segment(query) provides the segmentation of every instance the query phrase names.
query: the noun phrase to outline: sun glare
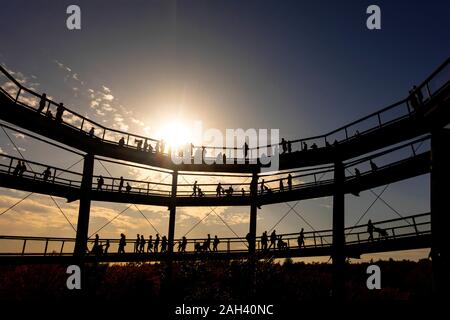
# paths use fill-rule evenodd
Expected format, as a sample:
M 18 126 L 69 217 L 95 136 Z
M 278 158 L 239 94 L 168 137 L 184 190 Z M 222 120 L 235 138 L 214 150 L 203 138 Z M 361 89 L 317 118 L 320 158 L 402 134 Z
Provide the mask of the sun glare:
M 179 121 L 173 121 L 164 125 L 159 129 L 157 134 L 159 139 L 163 139 L 167 145 L 173 148 L 177 148 L 189 143 L 191 143 L 191 135 L 190 131 L 186 125 Z

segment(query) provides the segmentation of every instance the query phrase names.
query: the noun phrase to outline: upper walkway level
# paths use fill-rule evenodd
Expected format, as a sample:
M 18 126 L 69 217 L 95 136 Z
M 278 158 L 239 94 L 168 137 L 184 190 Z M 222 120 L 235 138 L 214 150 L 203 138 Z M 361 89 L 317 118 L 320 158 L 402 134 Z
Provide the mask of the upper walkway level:
M 450 59 L 448 59 L 423 82 L 410 96 L 379 111 L 323 135 L 290 141 L 278 145 L 262 146 L 250 149 L 248 158 L 244 159 L 242 147 L 228 148 L 220 148 L 204 146 L 191 146 L 182 152 L 190 160 L 197 159 L 198 164 L 175 164 L 162 142 L 151 138 L 107 128 L 25 87 L 10 75 L 4 68 L 0 67 L 1 84 L 9 83 L 0 88 L 0 119 L 87 153 L 177 171 L 220 172 L 236 172 L 243 173 L 260 172 L 264 156 L 279 155 L 279 169 L 283 170 L 331 163 L 337 160 L 347 160 L 430 132 L 435 128 L 443 127 L 450 122 Z M 228 160 L 226 164 L 221 163 L 223 159 L 222 155 L 226 155 Z

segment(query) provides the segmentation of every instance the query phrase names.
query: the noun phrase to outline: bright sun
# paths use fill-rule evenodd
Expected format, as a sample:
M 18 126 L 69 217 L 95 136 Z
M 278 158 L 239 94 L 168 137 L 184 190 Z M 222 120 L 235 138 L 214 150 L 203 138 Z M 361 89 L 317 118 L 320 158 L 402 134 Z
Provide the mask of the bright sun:
M 186 144 L 191 143 L 191 135 L 190 131 L 187 126 L 179 121 L 173 121 L 166 124 L 160 128 L 157 132 L 158 139 L 163 139 L 167 145 L 173 148 L 177 148 Z

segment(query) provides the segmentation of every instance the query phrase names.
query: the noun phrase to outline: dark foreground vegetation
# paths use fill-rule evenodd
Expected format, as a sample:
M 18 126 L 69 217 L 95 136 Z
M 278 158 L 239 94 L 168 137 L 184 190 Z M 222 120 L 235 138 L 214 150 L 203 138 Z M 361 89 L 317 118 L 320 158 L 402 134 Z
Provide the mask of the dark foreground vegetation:
M 256 273 L 252 273 L 248 263 L 241 261 L 210 261 L 174 263 L 172 270 L 172 281 L 168 281 L 167 267 L 164 263 L 157 264 L 137 263 L 122 265 L 112 265 L 102 264 L 85 266 L 83 283 L 83 290 L 68 290 L 66 286 L 66 266 L 56 265 L 25 265 L 0 267 L 0 301 L 67 301 L 74 298 L 101 301 L 121 301 L 126 300 L 154 302 L 168 300 L 172 303 L 184 302 L 191 303 L 202 301 L 216 301 L 220 303 L 229 303 L 243 301 L 254 301 L 272 303 L 279 303 L 323 300 L 329 298 L 331 285 L 331 264 L 314 264 L 296 263 L 288 260 L 283 263 L 267 262 L 257 262 Z M 362 302 L 391 301 L 417 301 L 431 296 L 431 262 L 427 260 L 415 261 L 375 261 L 381 269 L 381 290 L 368 290 L 366 286 L 367 275 L 366 271 L 368 264 L 351 264 L 347 265 L 346 284 L 346 300 Z

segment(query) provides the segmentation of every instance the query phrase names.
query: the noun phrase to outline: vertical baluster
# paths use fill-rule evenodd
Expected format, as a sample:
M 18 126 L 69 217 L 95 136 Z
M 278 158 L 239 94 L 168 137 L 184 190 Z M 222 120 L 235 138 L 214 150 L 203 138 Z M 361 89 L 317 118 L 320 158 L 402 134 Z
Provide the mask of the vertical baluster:
M 62 255 L 65 242 L 65 240 L 63 240 L 62 243 L 60 251 L 60 255 Z
M 26 247 L 27 239 L 24 239 L 24 241 L 22 251 L 22 257 L 24 255 Z
M 47 237 L 44 251 L 44 256 L 46 256 L 47 252 L 49 239 Z

